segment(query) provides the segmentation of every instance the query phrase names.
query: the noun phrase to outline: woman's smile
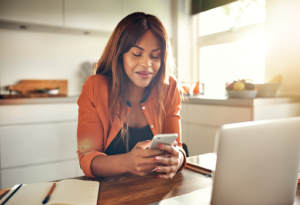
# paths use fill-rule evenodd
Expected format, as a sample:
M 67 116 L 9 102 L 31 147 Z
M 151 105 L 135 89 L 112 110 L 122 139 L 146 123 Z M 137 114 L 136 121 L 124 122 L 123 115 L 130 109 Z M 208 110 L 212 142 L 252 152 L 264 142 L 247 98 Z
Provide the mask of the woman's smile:
M 146 79 L 150 78 L 153 73 L 152 73 L 148 71 L 140 71 L 136 72 L 141 78 Z

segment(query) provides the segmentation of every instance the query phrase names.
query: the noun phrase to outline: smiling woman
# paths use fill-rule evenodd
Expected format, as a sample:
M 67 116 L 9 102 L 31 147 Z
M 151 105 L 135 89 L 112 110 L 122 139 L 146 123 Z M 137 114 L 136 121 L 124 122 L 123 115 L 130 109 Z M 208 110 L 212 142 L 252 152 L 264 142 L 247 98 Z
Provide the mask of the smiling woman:
M 88 78 L 83 87 L 82 92 L 78 100 L 79 110 L 77 140 L 78 138 L 78 154 L 81 167 L 86 176 L 93 177 L 118 175 L 124 173 L 131 173 L 142 176 L 147 174 L 154 169 L 159 173 L 158 178 L 170 179 L 186 165 L 185 153 L 181 146 L 180 129 L 180 117 L 179 113 L 181 101 L 180 94 L 176 79 L 173 75 L 174 63 L 169 39 L 165 29 L 159 19 L 152 15 L 137 12 L 129 15 L 118 24 L 109 40 L 103 53 L 95 68 L 96 74 Z M 178 137 L 174 145 L 163 145 L 158 149 L 147 149 L 153 136 L 162 133 L 177 133 Z

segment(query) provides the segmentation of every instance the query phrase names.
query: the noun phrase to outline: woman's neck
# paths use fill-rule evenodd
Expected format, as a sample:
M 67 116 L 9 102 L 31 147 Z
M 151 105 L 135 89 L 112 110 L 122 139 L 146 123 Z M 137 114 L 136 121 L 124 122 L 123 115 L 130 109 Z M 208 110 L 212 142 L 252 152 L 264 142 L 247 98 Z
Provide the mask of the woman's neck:
M 131 104 L 135 103 L 139 103 L 142 99 L 144 96 L 146 88 L 141 88 L 136 86 L 136 85 L 131 82 L 130 82 L 127 87 L 128 89 L 128 100 Z

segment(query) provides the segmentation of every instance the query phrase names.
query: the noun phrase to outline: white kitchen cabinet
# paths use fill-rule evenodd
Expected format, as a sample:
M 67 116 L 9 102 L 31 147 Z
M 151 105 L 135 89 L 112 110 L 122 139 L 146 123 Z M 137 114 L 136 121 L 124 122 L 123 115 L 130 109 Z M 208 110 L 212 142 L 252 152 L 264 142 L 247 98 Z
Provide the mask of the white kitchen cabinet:
M 253 108 L 254 110 L 254 120 L 261 120 L 274 119 L 291 117 L 295 117 L 300 115 L 300 104 L 298 103 L 291 103 L 287 104 L 283 104 L 267 105 L 257 106 Z
M 1 188 L 8 188 L 18 183 L 34 183 L 73 177 L 84 175 L 80 169 L 77 154 L 77 125 L 78 107 L 75 101 L 71 103 L 35 104 L 13 105 L 0 105 L 0 148 Z
M 252 113 L 251 108 L 247 107 L 218 106 L 214 105 L 209 105 L 193 104 L 183 103 L 181 111 L 182 119 L 182 131 L 183 135 L 182 138 L 185 139 L 185 143 L 187 144 L 190 156 L 193 156 L 206 153 L 213 152 L 214 150 L 215 135 L 217 130 L 221 125 L 226 124 L 246 121 L 250 121 Z
M 86 32 L 92 34 L 93 33 L 107 37 L 110 35 L 121 19 L 131 13 L 139 11 L 155 15 L 162 21 L 170 37 L 171 37 L 172 23 L 171 0 L 150 0 L 152 1 L 143 0 L 64 0 L 0 0 L 0 22 L 8 22 L 9 25 L 1 25 L 10 28 L 19 29 L 19 26 L 25 24 L 29 25 L 29 30 L 38 31 L 70 33 L 82 34 Z
M 239 122 L 246 121 L 250 121 L 251 119 L 251 108 L 243 107 L 220 106 L 212 105 L 199 105 L 191 104 L 187 106 L 188 123 L 197 124 L 199 124 L 213 126 L 220 126 L 224 124 Z
M 123 18 L 122 13 L 122 0 L 114 0 L 110 1 L 104 0 L 65 0 L 64 13 L 64 18 L 65 22 L 64 26 L 70 28 L 93 30 L 109 31 L 112 32 L 117 25 L 119 21 Z
M 222 125 L 226 124 L 249 121 L 264 120 L 284 118 L 300 116 L 300 106 L 299 99 L 289 100 L 291 99 L 244 99 L 240 100 L 232 99 L 220 101 L 216 100 L 209 100 L 209 105 L 205 103 L 205 99 L 198 99 L 200 103 L 182 103 L 181 114 L 182 139 L 184 143 L 186 143 L 189 151 L 189 155 L 192 156 L 214 152 L 214 148 L 216 132 Z
M 76 159 L 77 155 L 76 153 L 77 149 L 76 133 L 77 123 L 72 121 L 70 122 L 44 123 L 20 125 L 2 126 L 0 128 L 1 169 L 5 168 L 30 165 L 32 164 L 45 163 L 55 161 L 72 159 Z
M 76 103 L 68 103 L 56 104 L 37 104 L 15 105 L 0 105 L 0 126 L 7 125 L 23 124 L 34 123 L 53 122 L 68 121 L 73 121 L 77 120 L 78 114 L 78 107 Z
M 22 22 L 32 23 L 45 25 L 56 26 L 63 26 L 63 0 L 0 0 L 0 19 L 3 20 Z
M 210 126 L 206 126 L 194 124 L 188 124 L 187 129 L 188 129 L 187 134 L 188 132 L 188 144 L 187 144 L 190 156 L 194 156 L 199 154 L 210 153 L 214 151 L 215 135 L 218 128 Z

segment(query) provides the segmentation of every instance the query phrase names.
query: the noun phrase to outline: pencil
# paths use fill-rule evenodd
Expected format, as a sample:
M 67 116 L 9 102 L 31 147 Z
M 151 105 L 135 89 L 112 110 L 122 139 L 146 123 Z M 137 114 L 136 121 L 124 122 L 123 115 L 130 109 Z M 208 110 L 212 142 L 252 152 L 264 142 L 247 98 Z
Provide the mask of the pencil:
M 56 186 L 56 182 L 55 184 L 54 182 L 51 188 L 43 201 L 42 204 L 46 204 L 49 200 L 52 193 Z

